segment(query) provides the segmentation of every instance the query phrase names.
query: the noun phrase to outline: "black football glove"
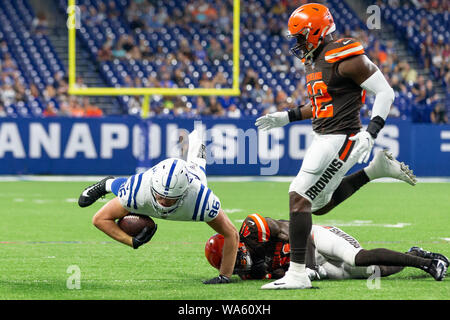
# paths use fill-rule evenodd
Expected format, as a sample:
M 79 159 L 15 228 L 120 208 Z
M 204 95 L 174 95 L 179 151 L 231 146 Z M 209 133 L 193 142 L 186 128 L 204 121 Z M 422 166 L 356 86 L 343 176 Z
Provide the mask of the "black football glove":
M 154 234 L 155 234 L 157 230 L 157 226 L 156 223 L 154 228 L 145 227 L 137 236 L 132 238 L 133 249 L 136 249 L 142 245 L 150 241 Z
M 219 284 L 230 283 L 231 281 L 229 277 L 222 275 L 220 275 L 216 277 L 209 280 L 203 281 L 203 284 Z

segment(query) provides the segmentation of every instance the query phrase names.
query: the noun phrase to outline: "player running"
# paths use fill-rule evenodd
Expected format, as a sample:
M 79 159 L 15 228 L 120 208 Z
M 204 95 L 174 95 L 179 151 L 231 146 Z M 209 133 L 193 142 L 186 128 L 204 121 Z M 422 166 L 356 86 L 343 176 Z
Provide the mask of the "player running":
M 289 231 L 291 259 L 289 270 L 283 278 L 263 286 L 262 289 L 296 289 L 311 288 L 311 283 L 305 268 L 305 257 L 307 241 L 312 227 L 312 214 L 322 214 L 326 213 L 356 192 L 359 188 L 371 180 L 386 176 L 402 180 L 412 185 L 416 183 L 414 176 L 407 166 L 397 161 L 388 152 L 380 152 L 374 159 L 374 165 L 346 177 L 345 175 L 354 164 L 368 161 L 375 139 L 384 125 L 394 98 L 394 92 L 377 66 L 365 55 L 363 46 L 354 39 L 348 38 L 334 40 L 332 34 L 336 28 L 328 8 L 320 4 L 310 3 L 297 8 L 290 17 L 288 24 L 289 36 L 297 40 L 297 45 L 290 50 L 305 63 L 307 89 L 310 103 L 282 112 L 277 112 L 258 118 L 255 124 L 260 129 L 265 130 L 286 125 L 290 122 L 306 119 L 312 119 L 314 138 L 305 155 L 300 171 L 289 187 L 290 207 L 290 220 Z M 375 98 L 370 122 L 366 130 L 361 131 L 360 110 L 367 90 L 375 94 Z
M 413 267 L 418 268 L 430 274 L 435 280 L 440 281 L 445 277 L 449 261 L 444 255 L 423 250 L 417 247 L 412 247 L 406 254 L 382 248 L 367 250 L 363 249 L 357 240 L 337 227 L 313 225 L 307 242 L 306 265 L 306 270 L 310 280 L 335 279 L 365 279 L 373 275 L 384 277 L 400 272 L 406 267 Z M 289 221 L 272 219 L 255 213 L 247 216 L 240 228 L 240 241 L 234 273 L 239 275 L 242 279 L 278 279 L 283 277 L 288 269 L 290 260 L 289 229 Z M 213 267 L 219 268 L 222 255 L 223 236 L 215 234 L 207 242 L 205 248 L 205 255 Z
M 120 178 L 108 177 L 93 185 L 86 188 L 80 196 L 78 202 L 80 207 L 88 207 L 100 198 L 111 192 L 117 196 L 100 209 L 93 217 L 93 224 L 99 229 L 112 238 L 135 249 L 148 242 L 153 236 L 157 229 L 149 230 L 146 226 L 140 234 L 135 237 L 131 237 L 118 227 L 115 221 L 125 216 L 131 212 L 150 216 L 156 218 L 179 221 L 204 221 L 213 229 L 224 237 L 224 261 L 221 266 L 219 276 L 204 282 L 206 284 L 229 283 L 235 262 L 239 239 L 238 231 L 223 211 L 219 200 L 207 186 L 207 182 L 205 170 L 206 162 L 206 156 L 205 147 L 198 132 L 194 130 L 189 136 L 189 144 L 187 161 L 173 158 L 162 161 L 147 171 L 127 178 Z

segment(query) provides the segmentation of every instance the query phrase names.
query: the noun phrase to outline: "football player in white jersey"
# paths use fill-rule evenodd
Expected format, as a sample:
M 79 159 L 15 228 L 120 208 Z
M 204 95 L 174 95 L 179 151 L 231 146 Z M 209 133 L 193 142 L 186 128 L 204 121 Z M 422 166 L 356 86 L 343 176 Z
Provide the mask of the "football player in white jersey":
M 115 221 L 125 216 L 131 212 L 150 216 L 154 218 L 178 221 L 204 221 L 213 229 L 224 236 L 224 259 L 218 276 L 203 283 L 208 284 L 229 283 L 234 267 L 239 240 L 239 235 L 234 225 L 222 210 L 220 201 L 207 186 L 206 171 L 205 172 L 206 158 L 205 146 L 198 131 L 194 130 L 189 136 L 189 147 L 186 161 L 175 158 L 166 159 L 145 172 L 134 175 L 128 178 L 121 178 L 107 177 L 95 184 L 86 188 L 80 196 L 78 202 L 80 207 L 87 207 L 110 192 L 117 196 L 104 205 L 93 217 L 93 224 L 99 229 L 112 238 L 135 249 L 149 241 L 157 230 L 144 228 L 138 236 L 131 237 L 118 227 Z

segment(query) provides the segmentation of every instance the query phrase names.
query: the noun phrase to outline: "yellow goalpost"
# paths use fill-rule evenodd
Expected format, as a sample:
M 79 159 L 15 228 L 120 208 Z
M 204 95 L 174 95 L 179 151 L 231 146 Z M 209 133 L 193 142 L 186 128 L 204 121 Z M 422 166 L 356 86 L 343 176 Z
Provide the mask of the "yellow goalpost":
M 232 87 L 219 89 L 215 88 L 138 88 L 100 87 L 80 88 L 76 87 L 76 23 L 68 23 L 68 37 L 69 41 L 68 46 L 68 53 L 69 60 L 68 64 L 69 94 L 73 95 L 96 96 L 117 96 L 122 95 L 139 96 L 143 96 L 142 117 L 147 117 L 149 112 L 150 95 L 177 96 L 177 95 L 190 96 L 236 96 L 240 95 L 239 83 L 240 67 L 239 69 L 240 41 L 240 0 L 233 0 L 233 78 Z M 68 0 L 68 22 L 77 20 L 76 13 L 76 0 Z

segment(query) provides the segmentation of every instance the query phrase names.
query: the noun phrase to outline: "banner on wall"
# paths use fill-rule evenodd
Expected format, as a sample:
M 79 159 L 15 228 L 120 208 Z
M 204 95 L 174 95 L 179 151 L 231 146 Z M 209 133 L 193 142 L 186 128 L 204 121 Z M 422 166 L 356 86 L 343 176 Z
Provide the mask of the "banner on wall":
M 310 123 L 306 122 L 295 123 L 266 132 L 256 130 L 253 119 L 163 119 L 144 120 L 133 117 L 107 117 L 92 119 L 57 118 L 40 119 L 24 118 L 11 119 L 7 118 L 0 119 L 0 174 L 59 174 L 82 175 L 126 175 L 135 174 L 136 170 L 148 168 L 168 157 L 180 157 L 179 135 L 183 130 L 190 133 L 195 127 L 202 130 L 207 147 L 207 175 L 296 175 L 300 167 L 307 148 L 312 140 L 312 131 Z M 409 165 L 418 176 L 450 176 L 450 125 L 416 124 L 393 119 L 389 119 L 376 141 L 374 149 L 385 148 L 391 151 L 395 157 Z M 364 165 L 357 165 L 352 171 L 360 169 Z

